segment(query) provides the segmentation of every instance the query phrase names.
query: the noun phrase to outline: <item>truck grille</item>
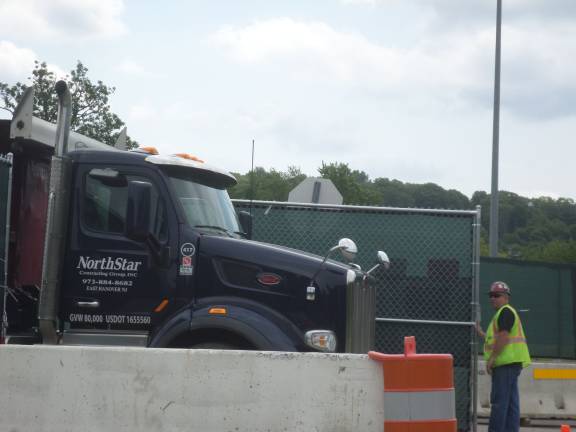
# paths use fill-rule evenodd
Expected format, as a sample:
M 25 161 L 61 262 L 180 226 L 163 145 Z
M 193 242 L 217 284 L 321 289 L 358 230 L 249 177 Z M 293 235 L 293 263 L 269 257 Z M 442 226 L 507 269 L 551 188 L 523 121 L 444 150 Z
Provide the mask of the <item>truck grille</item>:
M 346 352 L 364 354 L 373 349 L 375 337 L 375 286 L 369 283 L 368 279 L 362 275 L 358 275 L 355 282 L 348 284 L 346 298 L 347 309 L 346 316 Z

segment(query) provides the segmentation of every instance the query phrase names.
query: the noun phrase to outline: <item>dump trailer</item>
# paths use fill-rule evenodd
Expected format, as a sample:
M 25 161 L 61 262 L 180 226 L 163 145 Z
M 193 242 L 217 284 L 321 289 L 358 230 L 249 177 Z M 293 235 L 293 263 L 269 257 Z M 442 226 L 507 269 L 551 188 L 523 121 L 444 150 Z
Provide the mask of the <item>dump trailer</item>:
M 379 265 L 389 265 L 385 252 L 375 253 L 375 266 L 366 272 L 352 262 L 357 248 L 350 239 L 340 239 L 323 257 L 292 249 L 250 240 L 252 219 L 249 213 L 236 214 L 226 190 L 237 182 L 229 172 L 209 165 L 189 154 L 163 155 L 151 148 L 127 151 L 121 142 L 112 147 L 69 130 L 72 102 L 65 82 L 55 85 L 60 100 L 57 125 L 33 117 L 33 87 L 27 90 L 12 119 L 0 121 L 0 155 L 9 175 L 1 177 L 0 192 L 9 198 L 6 213 L 5 258 L 2 332 L 5 343 L 250 349 L 282 351 L 367 352 L 374 345 L 375 295 L 369 273 Z M 340 251 L 342 262 L 327 258 Z

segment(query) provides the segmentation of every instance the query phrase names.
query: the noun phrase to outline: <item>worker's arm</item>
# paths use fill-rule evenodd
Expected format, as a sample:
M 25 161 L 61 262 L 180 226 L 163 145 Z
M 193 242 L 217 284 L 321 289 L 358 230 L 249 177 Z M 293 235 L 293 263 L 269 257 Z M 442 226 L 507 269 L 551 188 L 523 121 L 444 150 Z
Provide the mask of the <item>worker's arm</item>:
M 495 361 L 498 356 L 503 350 L 509 341 L 509 332 L 504 330 L 495 333 L 495 341 L 493 350 L 487 362 L 486 367 L 488 374 L 491 374 Z
M 477 333 L 480 338 L 485 339 L 486 334 L 485 333 L 482 329 L 479 323 L 480 322 L 476 322 L 475 326 L 476 330 Z

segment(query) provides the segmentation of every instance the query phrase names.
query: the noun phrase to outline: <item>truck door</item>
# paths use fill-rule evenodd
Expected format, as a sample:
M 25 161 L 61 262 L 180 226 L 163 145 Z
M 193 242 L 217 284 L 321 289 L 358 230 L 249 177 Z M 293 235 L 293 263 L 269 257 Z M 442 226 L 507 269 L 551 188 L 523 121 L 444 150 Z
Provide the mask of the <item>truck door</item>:
M 177 238 L 177 232 L 170 232 L 169 227 L 177 227 L 173 210 L 168 211 L 168 194 L 160 178 L 151 170 L 146 170 L 141 167 L 136 171 L 122 166 L 81 165 L 77 172 L 72 203 L 70 240 L 63 275 L 61 319 L 64 324 L 64 341 L 80 337 L 79 343 L 91 344 L 90 336 L 97 335 L 98 343 L 110 344 L 105 337 L 114 338 L 120 334 L 132 334 L 132 340 L 140 340 L 134 345 L 143 345 L 151 323 L 153 311 L 174 290 L 175 272 L 169 261 L 169 244 Z M 128 184 L 132 181 L 149 182 L 152 186 L 151 213 L 151 238 L 141 242 L 130 240 L 125 235 L 126 212 L 128 199 Z M 125 339 L 118 344 L 133 344 Z

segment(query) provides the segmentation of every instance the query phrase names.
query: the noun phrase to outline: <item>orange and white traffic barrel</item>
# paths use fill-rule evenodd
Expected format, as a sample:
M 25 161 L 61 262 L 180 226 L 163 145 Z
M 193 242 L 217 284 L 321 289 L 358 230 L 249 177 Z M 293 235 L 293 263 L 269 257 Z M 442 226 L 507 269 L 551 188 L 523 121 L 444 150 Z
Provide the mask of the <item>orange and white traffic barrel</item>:
M 417 354 L 415 337 L 405 337 L 405 354 L 384 354 L 377 352 L 368 352 L 369 358 L 382 363 L 384 376 L 384 432 L 455 432 L 457 428 L 457 422 L 455 414 L 455 399 L 453 369 L 453 357 L 449 354 Z

